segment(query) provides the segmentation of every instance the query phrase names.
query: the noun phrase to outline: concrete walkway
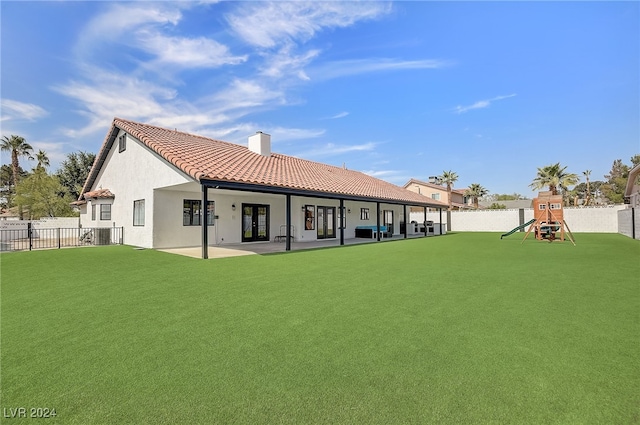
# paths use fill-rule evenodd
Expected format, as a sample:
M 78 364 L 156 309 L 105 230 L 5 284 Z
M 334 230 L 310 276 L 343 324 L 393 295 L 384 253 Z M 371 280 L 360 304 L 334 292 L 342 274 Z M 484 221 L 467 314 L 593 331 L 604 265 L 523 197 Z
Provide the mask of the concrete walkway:
M 286 252 L 286 244 L 283 242 L 256 242 L 251 243 L 220 245 L 210 245 L 208 252 L 209 259 L 251 255 L 257 255 L 273 253 L 282 253 Z M 317 241 L 303 242 L 291 242 L 291 251 L 335 247 L 340 247 L 340 241 L 338 238 Z M 202 249 L 199 245 L 198 247 L 175 248 L 169 249 L 158 249 L 158 251 L 198 258 L 202 258 Z M 345 239 L 344 244 L 349 245 L 368 243 L 375 243 L 376 239 L 354 238 L 352 239 Z M 405 238 L 401 235 L 397 235 L 391 238 L 384 238 L 381 242 L 401 240 Z M 416 237 L 409 234 L 409 238 Z M 420 235 L 419 237 L 425 237 Z

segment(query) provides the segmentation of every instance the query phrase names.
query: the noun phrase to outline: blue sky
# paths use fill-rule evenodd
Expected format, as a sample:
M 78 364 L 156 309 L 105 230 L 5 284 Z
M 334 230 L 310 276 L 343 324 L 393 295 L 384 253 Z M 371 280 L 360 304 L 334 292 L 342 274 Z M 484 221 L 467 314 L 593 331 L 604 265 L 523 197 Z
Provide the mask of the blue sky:
M 616 158 L 628 164 L 631 156 L 640 152 L 640 3 L 636 2 L 245 2 L 1 2 L 1 135 L 19 134 L 37 149 L 48 151 L 54 171 L 67 153 L 80 150 L 97 152 L 115 116 L 245 144 L 248 136 L 260 130 L 272 135 L 272 151 L 358 170 L 402 186 L 411 178 L 424 179 L 450 169 L 458 174 L 458 189 L 477 182 L 494 194 L 516 192 L 530 197 L 535 195 L 528 186 L 536 175 L 536 168 L 559 162 L 576 174 L 592 169 L 591 180 L 602 180 Z

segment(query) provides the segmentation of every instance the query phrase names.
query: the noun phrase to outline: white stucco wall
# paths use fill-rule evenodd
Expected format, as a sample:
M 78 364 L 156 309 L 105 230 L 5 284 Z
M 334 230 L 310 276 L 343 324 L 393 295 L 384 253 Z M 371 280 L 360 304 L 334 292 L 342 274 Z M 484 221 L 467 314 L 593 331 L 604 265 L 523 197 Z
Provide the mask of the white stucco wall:
M 484 210 L 452 211 L 452 231 L 487 231 L 506 232 L 520 225 L 518 208 L 511 210 Z M 614 233 L 618 232 L 618 210 L 626 208 L 622 205 L 601 207 L 590 207 L 564 208 L 564 218 L 571 232 L 591 232 Z M 524 211 L 524 219 L 525 223 L 533 218 L 533 210 L 527 207 Z
M 101 188 L 108 189 L 115 195 L 115 199 L 107 199 L 89 200 L 86 210 L 81 216 L 81 223 L 83 227 L 110 227 L 115 226 L 124 228 L 124 243 L 130 245 L 153 248 L 153 239 L 154 217 L 152 213 L 154 209 L 154 189 L 187 183 L 193 180 L 159 157 L 132 136 L 127 135 L 126 151 L 118 152 L 118 137 L 124 132 L 120 132 L 109 153 L 94 184 L 89 190 L 95 190 Z M 145 199 L 145 226 L 133 226 L 133 201 Z M 99 206 L 96 214 L 96 220 L 91 220 L 92 203 L 99 204 L 106 202 L 112 203 L 111 220 L 105 221 L 100 219 Z
M 624 209 L 618 210 L 618 232 L 624 235 L 629 237 L 633 237 L 634 233 L 632 227 L 635 224 L 635 239 L 640 239 L 640 208 L 626 208 Z M 632 214 L 636 217 L 632 220 Z

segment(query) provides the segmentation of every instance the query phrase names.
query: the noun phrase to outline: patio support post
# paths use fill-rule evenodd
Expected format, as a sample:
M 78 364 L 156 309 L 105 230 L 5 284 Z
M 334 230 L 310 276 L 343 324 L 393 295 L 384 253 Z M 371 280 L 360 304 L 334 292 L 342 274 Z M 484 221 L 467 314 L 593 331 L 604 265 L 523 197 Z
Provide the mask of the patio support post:
M 440 235 L 442 235 L 443 224 L 442 223 L 442 208 L 440 208 L 439 211 L 440 229 Z M 447 214 L 448 220 L 447 226 L 449 229 L 450 231 L 450 225 L 449 220 L 451 216 L 450 212 L 448 210 Z
M 427 206 L 423 207 L 423 212 L 424 220 L 423 218 L 424 231 L 424 235 L 425 237 L 428 236 L 427 221 Z
M 285 214 L 286 230 L 285 235 L 286 239 L 285 248 L 286 252 L 291 250 L 291 195 L 286 193 L 286 209 Z
M 344 245 L 344 229 L 343 222 L 345 226 L 346 224 L 346 217 L 345 213 L 346 213 L 344 206 L 344 201 L 341 197 L 340 202 L 340 223 L 339 227 L 340 231 L 340 246 Z
M 377 241 L 380 241 L 380 202 L 378 202 L 376 203 L 377 209 L 376 207 L 377 227 L 376 231 L 377 230 L 376 234 L 377 238 Z
M 202 217 L 201 221 L 202 239 L 202 259 L 208 259 L 208 206 L 208 189 L 206 185 L 202 183 L 202 200 L 201 205 Z
M 408 238 L 407 237 L 408 231 L 407 212 L 407 206 L 405 205 L 403 205 L 403 217 L 405 225 L 404 234 L 404 239 Z

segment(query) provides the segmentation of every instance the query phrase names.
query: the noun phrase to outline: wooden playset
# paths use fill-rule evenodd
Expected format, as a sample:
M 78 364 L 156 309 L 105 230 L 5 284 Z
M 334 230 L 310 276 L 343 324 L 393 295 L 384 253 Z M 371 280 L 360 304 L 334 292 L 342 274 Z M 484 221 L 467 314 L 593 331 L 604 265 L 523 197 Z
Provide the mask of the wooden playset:
M 533 230 L 536 239 L 541 240 L 547 240 L 551 242 L 558 239 L 565 241 L 565 234 L 571 242 L 575 245 L 573 236 L 563 216 L 563 201 L 561 195 L 554 195 L 549 191 L 544 192 L 539 192 L 538 197 L 533 199 L 534 219 L 525 236 L 522 242 L 524 242 Z

